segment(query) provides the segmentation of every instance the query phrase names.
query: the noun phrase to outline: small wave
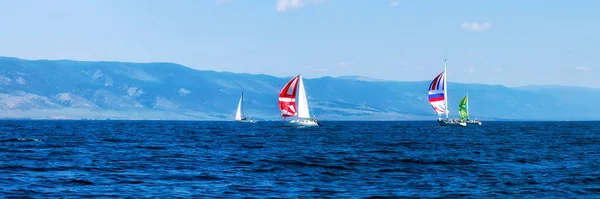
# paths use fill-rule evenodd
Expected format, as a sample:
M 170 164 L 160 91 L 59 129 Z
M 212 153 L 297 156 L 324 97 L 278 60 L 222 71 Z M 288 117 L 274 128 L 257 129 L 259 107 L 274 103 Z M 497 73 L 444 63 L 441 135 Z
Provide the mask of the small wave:
M 86 180 L 76 179 L 72 179 L 71 178 L 70 183 L 82 185 L 92 185 L 95 183 Z
M 223 178 L 222 178 L 208 174 L 200 174 L 198 175 L 178 175 L 168 176 L 163 179 L 165 179 L 169 180 L 186 181 L 196 181 L 200 180 L 205 181 L 216 181 L 223 180 Z
M 386 198 L 384 199 L 393 198 L 400 198 L 396 195 L 377 195 L 373 196 L 369 196 L 364 198 L 373 199 L 382 199 Z M 413 198 L 411 197 L 400 197 L 403 198 Z M 413 197 L 416 198 L 420 198 L 418 197 Z
M 459 193 L 451 193 L 453 194 L 449 194 L 442 197 L 443 198 L 464 198 L 469 196 L 469 194 Z
M 334 195 L 340 193 L 344 193 L 339 191 L 333 190 L 323 189 L 316 187 L 318 188 L 314 188 L 309 192 L 315 193 L 327 195 Z
M 384 154 L 391 154 L 400 153 L 400 152 L 393 150 L 389 150 L 385 149 L 383 150 L 379 150 L 367 151 L 367 153 L 371 153 Z
M 520 158 L 516 160 L 516 162 L 523 163 L 528 163 L 528 160 L 524 158 Z
M 310 163 L 306 163 L 301 161 L 293 160 L 285 160 L 283 161 L 279 161 L 275 162 L 275 164 L 279 164 L 292 166 L 311 167 L 319 167 L 327 169 L 350 170 L 354 170 L 352 168 L 348 168 L 343 166 L 337 165 L 329 165 Z
M 212 175 L 205 174 L 201 175 L 197 175 L 193 177 L 198 180 L 210 181 L 214 181 L 223 180 L 223 178 L 217 177 Z
M 251 171 L 251 172 L 262 173 L 267 173 L 276 172 L 274 171 L 282 170 L 282 168 L 277 166 L 269 166 L 271 167 L 266 167 L 256 168 L 252 170 Z
M 127 140 L 123 140 L 114 138 L 105 138 L 107 139 L 102 139 L 103 142 L 120 142 L 125 141 Z
M 248 192 L 259 193 L 263 194 L 273 192 L 273 190 L 271 190 L 271 187 L 262 187 L 254 185 L 250 186 L 233 184 L 234 185 L 228 185 L 226 188 L 230 190 L 234 190 L 240 192 Z
M 423 164 L 442 165 L 467 165 L 481 163 L 476 161 L 467 159 L 446 160 L 436 160 L 420 159 L 408 158 L 405 158 L 401 159 L 396 159 L 388 160 L 392 163 L 402 163 L 419 164 Z
M 597 187 L 593 188 L 584 188 L 585 191 L 596 193 L 600 193 L 600 187 Z
M 243 165 L 253 165 L 254 163 L 253 162 L 245 161 L 237 161 L 236 164 Z
M 42 139 L 32 138 L 9 138 L 11 139 L 7 139 L 0 141 L 3 142 L 38 142 L 42 141 Z
M 30 167 L 19 165 L 8 165 L 4 166 L 0 166 L 0 170 L 4 170 L 21 171 L 31 171 L 38 172 L 57 171 L 65 171 L 74 169 L 78 169 L 75 167 Z
M 334 151 L 330 153 L 334 154 L 352 154 L 350 152 L 346 151 Z
M 410 147 L 416 144 L 420 144 L 418 142 L 412 141 L 401 141 L 392 143 L 386 142 L 381 142 L 375 143 L 381 146 L 387 146 L 396 148 L 401 146 L 404 147 Z
M 376 171 L 382 173 L 395 172 L 402 172 L 406 171 L 405 169 L 395 168 L 391 169 L 380 169 Z
M 15 153 L 35 153 L 35 151 L 33 150 L 28 149 L 20 150 L 12 149 L 0 148 L 0 152 Z
M 165 154 L 161 155 L 155 155 L 147 157 L 144 158 L 147 160 L 153 161 L 163 159 L 167 160 L 180 159 L 185 159 L 185 155 L 181 154 L 171 154 L 173 155 L 168 154 Z
M 131 181 L 120 181 L 117 183 L 122 184 L 142 184 L 146 182 L 139 180 L 133 180 Z
M 15 198 L 27 198 L 31 196 L 29 195 L 37 195 L 42 193 L 34 190 L 19 188 L 19 189 L 9 191 L 8 193 L 13 196 L 20 196 L 18 197 L 12 197 Z
M 339 176 L 337 174 L 327 171 L 323 172 L 321 172 L 322 175 L 335 176 Z
M 265 148 L 264 146 L 260 145 L 244 145 L 241 147 L 249 149 L 256 149 Z
M 67 150 L 63 151 L 54 151 L 50 152 L 49 156 L 65 156 L 75 154 L 76 152 L 72 150 Z M 59 147 L 54 147 L 57 148 Z
M 586 184 L 600 184 L 600 177 L 587 177 L 583 179 L 582 182 Z
M 162 150 L 166 149 L 165 147 L 157 146 L 135 146 L 135 148 L 147 149 L 154 150 Z

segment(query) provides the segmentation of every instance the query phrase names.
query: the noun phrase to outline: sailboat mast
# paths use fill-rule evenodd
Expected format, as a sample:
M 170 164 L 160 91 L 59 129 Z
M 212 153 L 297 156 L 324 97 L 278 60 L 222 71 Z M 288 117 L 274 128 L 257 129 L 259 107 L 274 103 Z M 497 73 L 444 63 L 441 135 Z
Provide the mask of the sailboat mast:
M 467 119 L 470 119 L 470 115 L 469 104 L 468 91 L 466 95 L 467 97 L 466 103 L 467 113 L 467 117 L 468 115 Z
M 295 94 L 296 96 L 296 100 L 295 100 L 296 102 L 294 106 L 295 106 L 296 111 L 295 115 L 297 116 L 300 114 L 298 113 L 299 111 L 300 106 L 299 108 L 300 94 L 300 89 L 301 81 L 300 83 L 301 78 L 301 74 L 298 74 L 297 77 L 298 77 L 297 84 L 297 90 Z
M 444 61 L 444 74 L 446 77 L 444 79 L 444 95 L 446 110 L 446 119 L 448 119 L 449 113 L 448 99 L 447 90 L 448 90 L 447 85 L 447 80 L 446 63 L 446 58 Z
M 243 90 L 241 93 L 241 107 L 242 117 L 243 117 L 244 110 L 245 106 L 244 108 L 243 94 Z

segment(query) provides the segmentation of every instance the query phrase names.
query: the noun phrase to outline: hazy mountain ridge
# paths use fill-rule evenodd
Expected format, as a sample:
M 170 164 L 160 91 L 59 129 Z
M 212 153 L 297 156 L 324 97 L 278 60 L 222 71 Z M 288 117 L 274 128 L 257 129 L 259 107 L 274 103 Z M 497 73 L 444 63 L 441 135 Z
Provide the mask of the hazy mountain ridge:
M 25 60 L 0 56 L 0 116 L 14 118 L 44 118 L 153 119 L 229 120 L 233 118 L 239 95 L 243 91 L 245 95 L 246 115 L 254 118 L 280 120 L 277 97 L 280 90 L 289 79 L 272 76 L 196 70 L 172 63 L 85 62 L 66 60 Z M 322 120 L 428 120 L 436 118 L 427 100 L 427 87 L 430 81 L 408 82 L 381 80 L 356 76 L 326 77 L 305 80 L 311 112 Z M 600 89 L 576 88 L 557 86 L 535 86 L 512 88 L 495 85 L 449 83 L 453 86 L 449 89 L 451 115 L 456 116 L 458 102 L 468 91 L 470 99 L 471 115 L 483 119 L 568 120 L 600 120 L 600 105 L 591 102 L 600 100 Z

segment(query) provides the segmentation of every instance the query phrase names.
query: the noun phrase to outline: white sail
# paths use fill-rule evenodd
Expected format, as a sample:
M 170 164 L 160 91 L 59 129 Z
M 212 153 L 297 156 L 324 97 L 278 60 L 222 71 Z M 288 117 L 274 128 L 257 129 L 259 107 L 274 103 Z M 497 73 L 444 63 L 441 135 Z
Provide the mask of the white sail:
M 242 102 L 243 100 L 243 92 L 239 100 L 237 109 L 235 117 L 235 120 L 241 120 L 243 116 L 243 106 L 242 108 L 243 104 Z
M 298 98 L 297 110 L 297 114 L 298 118 L 306 119 L 310 119 L 309 107 L 308 106 L 307 97 L 304 86 L 302 77 L 300 76 L 299 75 L 298 91 L 298 95 L 297 100 Z

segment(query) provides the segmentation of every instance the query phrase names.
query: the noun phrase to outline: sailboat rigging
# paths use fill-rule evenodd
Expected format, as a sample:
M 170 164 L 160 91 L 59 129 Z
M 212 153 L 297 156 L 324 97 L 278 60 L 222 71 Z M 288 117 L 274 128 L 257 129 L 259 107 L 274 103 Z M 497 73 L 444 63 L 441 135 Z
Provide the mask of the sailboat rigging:
M 254 123 L 255 121 L 251 119 L 244 117 L 244 109 L 243 96 L 243 92 L 242 92 L 238 102 L 238 106 L 236 111 L 235 120 L 241 122 L 249 122 Z
M 303 126 L 320 126 L 315 117 L 311 120 L 310 117 L 307 96 L 301 74 L 291 79 L 282 89 L 279 95 L 279 101 L 278 99 L 279 106 L 283 119 L 294 116 L 297 116 L 297 119 L 289 121 L 291 125 L 292 124 Z
M 431 105 L 435 112 L 438 117 L 438 122 L 443 126 L 466 126 L 467 124 L 463 121 L 458 120 L 449 118 L 448 98 L 447 89 L 447 83 L 446 60 L 444 60 L 444 71 L 437 75 L 429 85 L 428 98 Z M 445 114 L 446 118 L 444 119 L 438 116 L 441 114 Z
M 481 121 L 477 120 L 478 119 L 472 120 L 470 118 L 470 112 L 469 105 L 468 92 L 466 95 L 461 101 L 459 105 L 460 113 L 462 119 L 468 124 L 475 124 L 482 125 Z

